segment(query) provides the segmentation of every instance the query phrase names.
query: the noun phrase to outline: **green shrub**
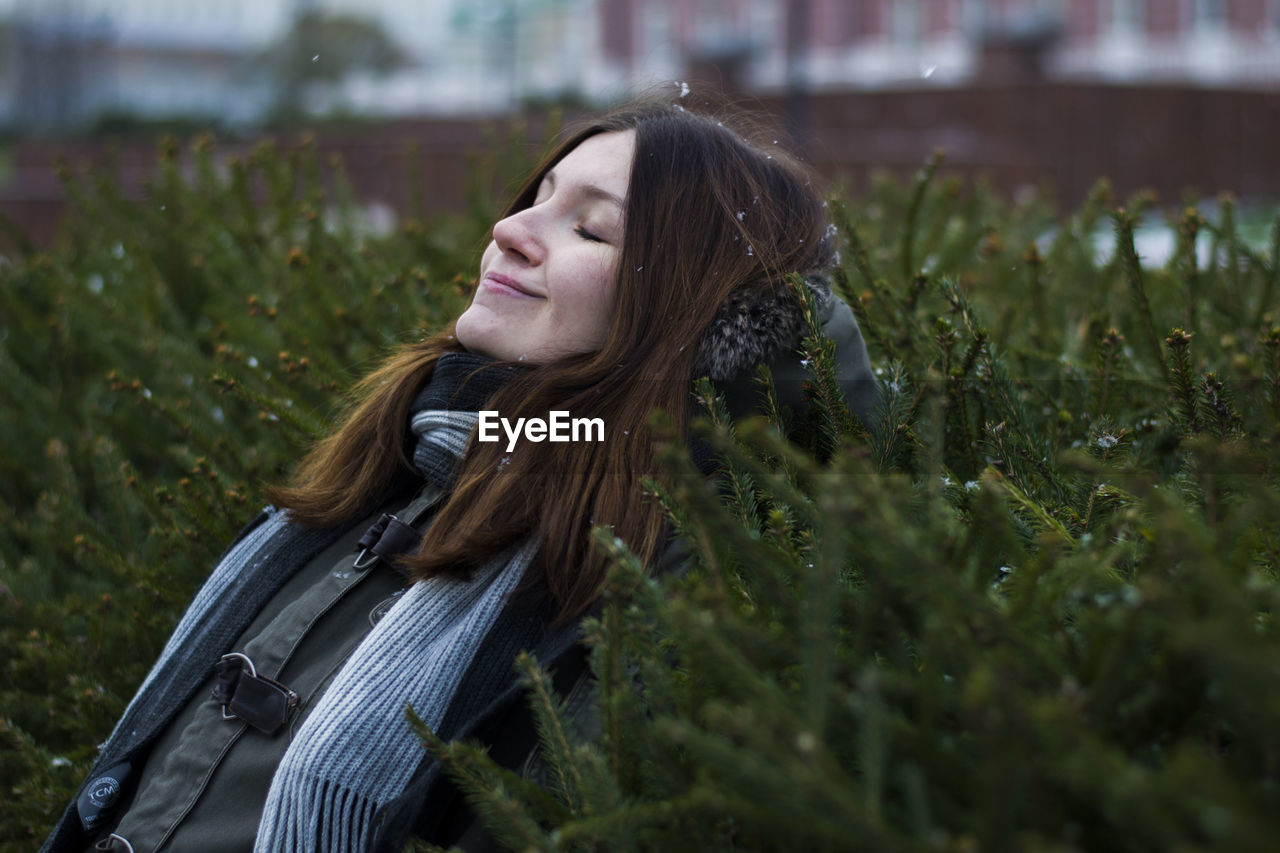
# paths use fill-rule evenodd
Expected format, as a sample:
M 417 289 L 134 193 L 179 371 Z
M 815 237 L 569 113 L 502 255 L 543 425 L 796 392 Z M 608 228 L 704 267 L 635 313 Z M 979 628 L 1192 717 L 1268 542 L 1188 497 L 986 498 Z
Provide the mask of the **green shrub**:
M 1275 836 L 1280 805 L 1280 640 L 1271 615 L 1277 601 L 1277 438 L 1280 427 L 1280 320 L 1274 312 L 1280 222 L 1264 251 L 1239 238 L 1229 198 L 1212 221 L 1190 207 L 1171 223 L 1180 241 L 1167 267 L 1142 266 L 1132 232 L 1152 203 L 1141 196 L 1118 210 L 1103 184 L 1074 216 L 1059 218 L 1044 200 L 1010 205 L 982 187 L 939 178 L 932 162 L 912 184 L 881 180 L 862 198 L 831 206 L 844 257 L 838 285 L 859 316 L 885 389 L 885 407 L 868 431 L 829 408 L 829 355 L 809 339 L 815 403 L 807 450 L 787 445 L 767 420 L 730 424 L 703 387 L 709 418 L 698 428 L 729 460 L 718 485 L 688 471 L 673 440 L 664 476 L 651 490 L 693 542 L 698 566 L 682 581 L 647 580 L 621 543 L 600 535 L 616 564 L 603 618 L 591 625 L 604 731 L 593 743 L 558 738 L 552 698 L 540 702 L 556 803 L 500 778 L 471 747 L 436 745 L 513 847 L 632 849 L 1262 849 Z M 0 518 L 1 773 L 9 795 L 0 822 L 0 844 L 27 850 L 48 830 L 219 550 L 330 416 L 343 389 L 385 347 L 447 322 L 463 307 L 492 209 L 370 234 L 332 165 L 319 165 L 310 146 L 225 160 L 205 141 L 187 153 L 166 145 L 143 200 L 124 199 L 109 175 L 69 176 L 77 213 L 55 247 L 0 267 Z M 1093 235 L 1109 222 L 1116 250 L 1100 259 Z

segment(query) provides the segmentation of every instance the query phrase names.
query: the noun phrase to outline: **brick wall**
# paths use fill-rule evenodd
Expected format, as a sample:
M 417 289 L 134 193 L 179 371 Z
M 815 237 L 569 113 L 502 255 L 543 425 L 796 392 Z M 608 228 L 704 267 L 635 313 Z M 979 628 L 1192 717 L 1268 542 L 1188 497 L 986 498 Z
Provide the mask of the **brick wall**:
M 1063 209 L 1076 206 L 1099 177 L 1108 177 L 1122 197 L 1140 189 L 1154 189 L 1165 203 L 1177 204 L 1188 187 L 1210 196 L 1226 189 L 1244 199 L 1280 200 L 1280 98 L 1270 91 L 1223 91 L 1186 87 L 1133 87 L 1044 83 L 952 89 L 812 94 L 799 109 L 779 97 L 756 99 L 760 107 L 785 125 L 786 116 L 806 116 L 810 127 L 800 132 L 808 157 L 821 174 L 858 190 L 878 168 L 909 175 L 938 147 L 948 151 L 944 171 L 968 177 L 986 176 L 998 189 L 1011 193 L 1024 186 L 1052 186 Z M 506 121 L 454 119 L 388 123 L 357 130 L 320 132 L 318 142 L 322 157 L 340 156 L 358 196 L 405 212 L 413 196 L 421 196 L 427 213 L 459 210 L 465 205 L 469 161 L 505 135 Z M 60 143 L 44 141 L 16 143 L 8 177 L 0 180 L 0 212 L 42 244 L 48 241 L 63 210 L 61 187 L 52 170 L 57 157 L 79 162 L 103 159 L 106 142 L 86 140 Z M 129 192 L 140 193 L 142 180 L 156 162 L 153 142 L 119 144 L 120 176 Z M 413 150 L 425 187 L 420 194 L 407 185 L 409 151 Z M 221 143 L 219 151 L 249 150 L 251 143 Z M 537 117 L 532 118 L 529 139 L 542 139 Z

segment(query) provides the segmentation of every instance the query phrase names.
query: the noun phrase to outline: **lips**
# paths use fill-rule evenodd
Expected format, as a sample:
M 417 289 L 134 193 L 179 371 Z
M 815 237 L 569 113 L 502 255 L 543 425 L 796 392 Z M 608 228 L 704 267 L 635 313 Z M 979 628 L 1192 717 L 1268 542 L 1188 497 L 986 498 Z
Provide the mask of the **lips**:
M 485 274 L 482 280 L 483 284 L 493 291 L 528 297 L 541 298 L 540 294 L 534 292 L 526 286 L 514 279 L 500 273 L 490 271 Z

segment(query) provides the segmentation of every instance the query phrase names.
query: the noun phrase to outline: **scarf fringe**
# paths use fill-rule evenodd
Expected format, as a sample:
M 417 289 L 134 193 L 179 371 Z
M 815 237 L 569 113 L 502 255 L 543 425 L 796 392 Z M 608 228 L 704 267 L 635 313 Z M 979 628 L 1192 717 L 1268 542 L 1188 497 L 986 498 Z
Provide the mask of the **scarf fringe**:
M 376 803 L 345 786 L 325 779 L 300 780 L 289 793 L 289 799 L 309 804 L 307 809 L 290 809 L 286 815 L 265 812 L 254 850 L 275 853 L 307 853 L 311 851 L 354 851 L 367 849 L 372 840 L 372 832 L 377 811 Z
M 535 549 L 530 542 L 499 556 L 469 581 L 439 577 L 416 583 L 403 595 L 352 653 L 302 724 L 273 776 L 254 851 L 302 850 L 351 851 L 364 849 L 369 841 L 374 813 L 401 793 L 425 755 L 422 744 L 405 719 L 405 709 L 411 706 L 428 725 L 437 727 L 447 711 L 464 673 L 521 579 Z

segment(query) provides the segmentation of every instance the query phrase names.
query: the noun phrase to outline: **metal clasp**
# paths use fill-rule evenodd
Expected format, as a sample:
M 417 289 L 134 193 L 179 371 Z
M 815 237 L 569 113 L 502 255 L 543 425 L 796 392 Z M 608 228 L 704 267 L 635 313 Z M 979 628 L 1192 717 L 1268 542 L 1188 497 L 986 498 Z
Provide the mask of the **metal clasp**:
M 212 692 L 213 697 L 221 706 L 221 715 L 224 720 L 240 720 L 267 734 L 272 734 L 285 724 L 292 712 L 301 703 L 298 694 L 276 680 L 258 675 L 252 660 L 243 653 L 234 652 L 222 656 L 215 666 L 217 681 Z

